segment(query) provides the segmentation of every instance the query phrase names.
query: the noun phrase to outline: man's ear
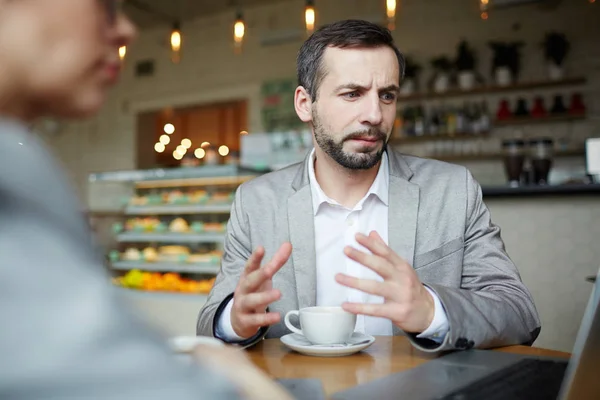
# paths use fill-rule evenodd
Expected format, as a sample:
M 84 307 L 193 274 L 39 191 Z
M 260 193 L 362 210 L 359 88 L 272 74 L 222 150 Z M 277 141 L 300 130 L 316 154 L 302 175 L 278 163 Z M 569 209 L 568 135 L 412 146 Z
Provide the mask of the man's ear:
M 294 103 L 296 112 L 301 121 L 306 122 L 312 122 L 312 101 L 310 96 L 306 89 L 302 86 L 298 86 L 295 91 Z

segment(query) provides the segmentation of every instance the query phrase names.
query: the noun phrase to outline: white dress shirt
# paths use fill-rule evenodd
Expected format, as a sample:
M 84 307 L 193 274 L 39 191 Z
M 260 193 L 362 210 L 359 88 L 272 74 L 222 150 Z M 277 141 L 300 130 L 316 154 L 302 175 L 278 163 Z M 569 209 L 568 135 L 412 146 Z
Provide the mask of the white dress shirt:
M 316 263 L 316 306 L 340 306 L 344 301 L 364 303 L 383 303 L 383 297 L 371 295 L 339 284 L 335 281 L 336 274 L 342 273 L 363 279 L 370 279 L 382 281 L 381 277 L 371 270 L 344 255 L 343 250 L 345 246 L 351 246 L 367 252 L 370 252 L 356 242 L 355 235 L 360 232 L 367 235 L 374 230 L 388 243 L 388 200 L 389 170 L 387 154 L 384 153 L 378 174 L 366 195 L 351 209 L 343 206 L 334 200 L 327 197 L 316 180 L 314 169 L 314 148 L 308 160 L 309 178 L 312 196 L 314 219 Z M 434 318 L 428 329 L 417 336 L 421 338 L 428 338 L 438 342 L 442 342 L 448 330 L 448 319 L 440 301 L 435 293 L 426 287 L 434 298 L 435 308 Z M 392 335 L 394 331 L 390 319 L 357 315 L 356 331 L 372 335 Z M 217 332 L 222 338 L 233 341 L 245 339 L 235 334 L 231 325 L 230 316 L 233 301 L 230 301 L 222 313 L 217 325 Z

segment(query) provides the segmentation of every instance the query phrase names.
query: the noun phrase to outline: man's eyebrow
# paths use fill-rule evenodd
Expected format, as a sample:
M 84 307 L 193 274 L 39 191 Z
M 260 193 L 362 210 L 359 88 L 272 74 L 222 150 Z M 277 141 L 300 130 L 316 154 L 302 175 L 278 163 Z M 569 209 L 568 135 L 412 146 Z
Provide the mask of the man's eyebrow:
M 336 87 L 335 92 L 339 92 L 341 90 L 345 90 L 349 89 L 353 90 L 364 91 L 368 90 L 368 88 L 362 85 L 355 83 L 346 83 Z M 380 89 L 379 88 L 379 92 L 392 92 L 399 93 L 400 89 L 398 85 L 392 84 L 387 86 Z
M 392 84 L 393 85 L 388 85 L 388 86 L 381 89 L 380 88 L 380 92 L 393 92 L 398 93 L 400 92 L 400 88 L 398 85 Z

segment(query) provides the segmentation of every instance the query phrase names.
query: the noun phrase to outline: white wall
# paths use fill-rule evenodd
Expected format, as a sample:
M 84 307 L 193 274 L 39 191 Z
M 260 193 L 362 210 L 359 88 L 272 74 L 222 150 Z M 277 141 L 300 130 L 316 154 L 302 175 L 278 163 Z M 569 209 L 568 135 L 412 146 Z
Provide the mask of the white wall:
M 168 26 L 142 32 L 136 44 L 129 49 L 127 67 L 121 83 L 113 92 L 104 110 L 93 120 L 63 126 L 62 133 L 46 138 L 67 168 L 85 202 L 87 191 L 87 175 L 92 172 L 135 168 L 135 117 L 137 111 L 229 99 L 244 98 L 249 100 L 249 132 L 259 132 L 263 128 L 260 119 L 260 88 L 262 81 L 295 76 L 295 56 L 301 41 L 274 46 L 260 46 L 259 36 L 276 30 L 302 29 L 302 0 L 291 0 L 246 10 L 248 24 L 244 54 L 237 56 L 233 54 L 231 37 L 233 12 L 183 25 L 184 49 L 182 64 L 171 65 L 167 46 Z M 566 32 L 573 45 L 567 64 L 569 75 L 585 75 L 589 82 L 583 89 L 590 117 L 568 134 L 579 140 L 586 135 L 600 135 L 600 53 L 598 49 L 600 6 L 583 0 L 564 0 L 557 9 L 544 10 L 534 5 L 491 13 L 488 21 L 479 19 L 475 0 L 404 0 L 394 35 L 401 50 L 425 63 L 433 56 L 441 54 L 453 55 L 458 41 L 464 37 L 477 49 L 480 61 L 479 70 L 488 78 L 491 53 L 486 44 L 489 39 L 525 40 L 522 80 L 544 79 L 545 73 L 540 43 L 546 30 L 553 29 Z M 600 255 L 592 242 L 600 233 L 591 221 L 600 219 L 597 203 L 593 199 L 586 201 L 568 199 L 543 201 L 543 207 L 535 200 L 491 201 L 491 209 L 503 228 L 509 251 L 523 272 L 525 281 L 532 287 L 544 324 L 538 345 L 570 351 L 588 290 L 581 277 L 597 268 Z M 352 0 L 318 1 L 318 22 L 322 23 L 349 17 L 369 18 L 381 11 L 383 2 Z M 496 182 L 503 179 L 501 164 L 475 163 L 468 166 L 481 181 Z M 133 78 L 133 68 L 135 61 L 153 58 L 156 62 L 156 75 L 148 78 Z M 569 231 L 583 240 L 563 241 L 573 236 L 563 229 L 566 223 L 570 226 Z M 529 234 L 533 228 L 544 233 L 538 237 Z M 558 209 L 561 219 L 554 220 Z

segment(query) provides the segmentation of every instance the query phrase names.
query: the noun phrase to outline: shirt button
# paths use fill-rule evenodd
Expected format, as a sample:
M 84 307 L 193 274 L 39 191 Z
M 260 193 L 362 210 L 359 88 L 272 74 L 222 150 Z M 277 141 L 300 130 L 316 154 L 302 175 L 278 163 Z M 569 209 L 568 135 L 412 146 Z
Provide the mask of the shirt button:
M 353 219 L 349 219 L 348 221 L 347 219 L 347 225 L 349 226 L 353 226 L 354 222 L 354 221 Z

